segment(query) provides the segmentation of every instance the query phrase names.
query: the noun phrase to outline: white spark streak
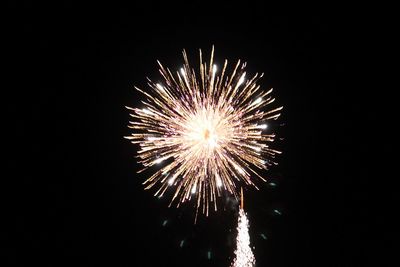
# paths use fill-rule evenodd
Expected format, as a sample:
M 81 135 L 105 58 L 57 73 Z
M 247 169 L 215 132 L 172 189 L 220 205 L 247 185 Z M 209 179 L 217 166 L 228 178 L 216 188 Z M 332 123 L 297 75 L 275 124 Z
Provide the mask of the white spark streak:
M 237 229 L 238 233 L 236 241 L 237 241 L 237 247 L 235 253 L 235 258 L 232 263 L 231 267 L 255 267 L 255 258 L 250 246 L 250 238 L 248 230 L 249 226 L 248 224 L 248 220 L 245 213 L 243 209 L 240 209 L 239 212 L 238 225 Z

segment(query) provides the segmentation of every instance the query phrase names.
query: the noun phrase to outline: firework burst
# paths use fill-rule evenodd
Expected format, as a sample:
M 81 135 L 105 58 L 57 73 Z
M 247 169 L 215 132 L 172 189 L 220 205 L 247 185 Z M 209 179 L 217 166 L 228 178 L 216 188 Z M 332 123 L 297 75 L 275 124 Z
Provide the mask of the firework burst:
M 176 202 L 178 206 L 194 197 L 197 209 L 201 208 L 203 213 L 208 214 L 210 207 L 217 209 L 217 198 L 226 192 L 238 198 L 238 189 L 243 185 L 255 186 L 254 177 L 266 181 L 258 172 L 274 164 L 275 155 L 280 152 L 271 148 L 269 144 L 274 141 L 275 135 L 266 130 L 268 120 L 276 120 L 282 107 L 270 108 L 275 99 L 271 96 L 272 90 L 264 91 L 256 84 L 263 75 L 255 74 L 252 78 L 246 79 L 245 64 L 239 60 L 230 75 L 227 71 L 228 62 L 226 59 L 221 70 L 213 63 L 214 49 L 212 49 L 210 63 L 203 62 L 201 50 L 200 51 L 200 66 L 198 74 L 191 68 L 185 51 L 183 50 L 184 66 L 174 74 L 158 62 L 163 82 L 158 84 L 148 80 L 149 90 L 136 89 L 145 96 L 142 108 L 126 107 L 132 112 L 129 126 L 134 132 L 126 138 L 140 145 L 138 160 L 144 167 L 140 172 L 154 166 L 159 169 L 144 182 L 145 189 L 156 188 L 155 195 L 160 197 L 168 190 L 174 191 L 171 203 Z

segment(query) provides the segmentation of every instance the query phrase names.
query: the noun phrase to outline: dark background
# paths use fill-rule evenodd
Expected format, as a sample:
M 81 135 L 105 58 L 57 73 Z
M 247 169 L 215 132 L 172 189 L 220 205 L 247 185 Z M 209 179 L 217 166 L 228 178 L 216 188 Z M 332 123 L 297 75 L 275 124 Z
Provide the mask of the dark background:
M 258 266 L 392 266 L 390 254 L 394 246 L 393 229 L 388 214 L 393 213 L 394 192 L 385 183 L 389 177 L 382 171 L 379 159 L 386 149 L 378 146 L 382 111 L 378 108 L 380 92 L 368 87 L 369 76 L 362 71 L 372 65 L 371 42 L 374 38 L 369 18 L 362 17 L 356 12 L 317 12 L 277 15 L 266 5 L 256 4 L 232 3 L 221 8 L 191 3 L 174 6 L 149 2 L 122 6 L 96 3 L 92 5 L 66 3 L 56 8 L 28 1 L 10 5 L 17 15 L 10 22 L 10 49 L 4 52 L 10 59 L 8 67 L 14 74 L 8 76 L 10 96 L 4 97 L 11 138 L 4 140 L 7 154 L 4 181 L 11 181 L 12 187 L 4 186 L 3 216 L 9 224 L 1 231 L 6 243 L 5 258 L 9 265 L 26 266 L 36 263 L 47 266 L 228 266 L 233 257 L 236 221 L 236 203 L 227 204 L 226 208 L 193 224 L 193 210 L 190 205 L 179 209 L 169 208 L 166 200 L 154 198 L 151 191 L 144 191 L 141 183 L 145 177 L 135 173 L 140 167 L 134 159 L 136 148 L 122 137 L 129 134 L 127 105 L 134 106 L 140 103 L 140 96 L 132 86 L 146 87 L 146 76 L 158 80 L 156 60 L 175 70 L 182 64 L 181 51 L 184 47 L 195 63 L 200 47 L 207 56 L 215 44 L 217 63 L 227 58 L 232 62 L 240 58 L 248 63 L 248 73 L 265 72 L 261 83 L 265 88 L 274 87 L 278 103 L 284 106 L 281 124 L 274 128 L 284 140 L 275 145 L 284 153 L 277 159 L 280 165 L 266 174 L 277 186 L 259 183 L 261 191 L 246 190 L 246 208 L 250 221 L 250 233 Z

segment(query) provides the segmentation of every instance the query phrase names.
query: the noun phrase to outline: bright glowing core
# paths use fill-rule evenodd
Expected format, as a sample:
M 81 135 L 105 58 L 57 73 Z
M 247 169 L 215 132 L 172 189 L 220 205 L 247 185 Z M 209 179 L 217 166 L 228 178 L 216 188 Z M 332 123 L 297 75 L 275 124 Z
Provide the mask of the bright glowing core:
M 210 130 L 206 128 L 203 132 L 203 136 L 204 140 L 209 147 L 214 147 L 217 143 L 217 136 L 210 131 Z
M 228 122 L 224 117 L 222 113 L 217 110 L 212 110 L 205 108 L 201 108 L 197 114 L 192 114 L 187 122 L 184 128 L 183 136 L 185 137 L 185 144 L 187 144 L 187 149 L 191 150 L 191 152 L 195 154 L 203 157 L 207 157 L 211 156 L 210 152 L 219 147 L 231 136 L 231 127 L 229 127 Z
M 210 138 L 210 131 L 207 129 L 205 129 L 204 132 L 204 139 L 207 140 Z

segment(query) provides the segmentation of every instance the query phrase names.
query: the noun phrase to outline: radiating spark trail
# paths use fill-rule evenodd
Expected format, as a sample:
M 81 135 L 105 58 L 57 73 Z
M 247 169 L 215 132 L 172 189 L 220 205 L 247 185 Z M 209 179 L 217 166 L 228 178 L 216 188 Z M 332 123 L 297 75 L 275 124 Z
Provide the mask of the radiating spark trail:
M 231 267 L 253 267 L 255 264 L 255 258 L 250 246 L 250 238 L 248 230 L 249 225 L 248 224 L 248 220 L 245 213 L 243 208 L 240 208 L 239 213 L 238 224 L 237 229 L 238 233 L 237 237 L 236 242 L 237 247 L 235 251 L 235 258 L 232 263 Z
M 279 118 L 282 107 L 272 107 L 275 99 L 271 96 L 272 90 L 263 91 L 257 83 L 263 75 L 256 74 L 249 80 L 244 70 L 246 65 L 239 60 L 233 69 L 232 73 L 228 75 L 228 63 L 226 59 L 221 69 L 213 62 L 214 48 L 211 53 L 210 63 L 203 62 L 201 51 L 199 73 L 190 67 L 186 53 L 183 50 L 184 65 L 174 74 L 158 62 L 163 81 L 156 83 L 148 81 L 149 90 L 136 89 L 144 95 L 143 106 L 139 108 L 126 107 L 132 112 L 129 126 L 134 132 L 126 138 L 139 145 L 138 160 L 145 167 L 140 172 L 154 166 L 159 169 L 144 182 L 145 189 L 156 188 L 155 196 L 161 197 L 169 189 L 174 191 L 171 203 L 176 202 L 178 206 L 185 201 L 195 199 L 197 211 L 200 207 L 203 213 L 208 214 L 212 204 L 217 210 L 217 198 L 226 192 L 238 198 L 238 188 L 243 185 L 255 186 L 254 177 L 266 181 L 258 172 L 274 164 L 275 155 L 281 153 L 269 147 L 275 138 L 275 133 L 267 133 L 267 122 Z

